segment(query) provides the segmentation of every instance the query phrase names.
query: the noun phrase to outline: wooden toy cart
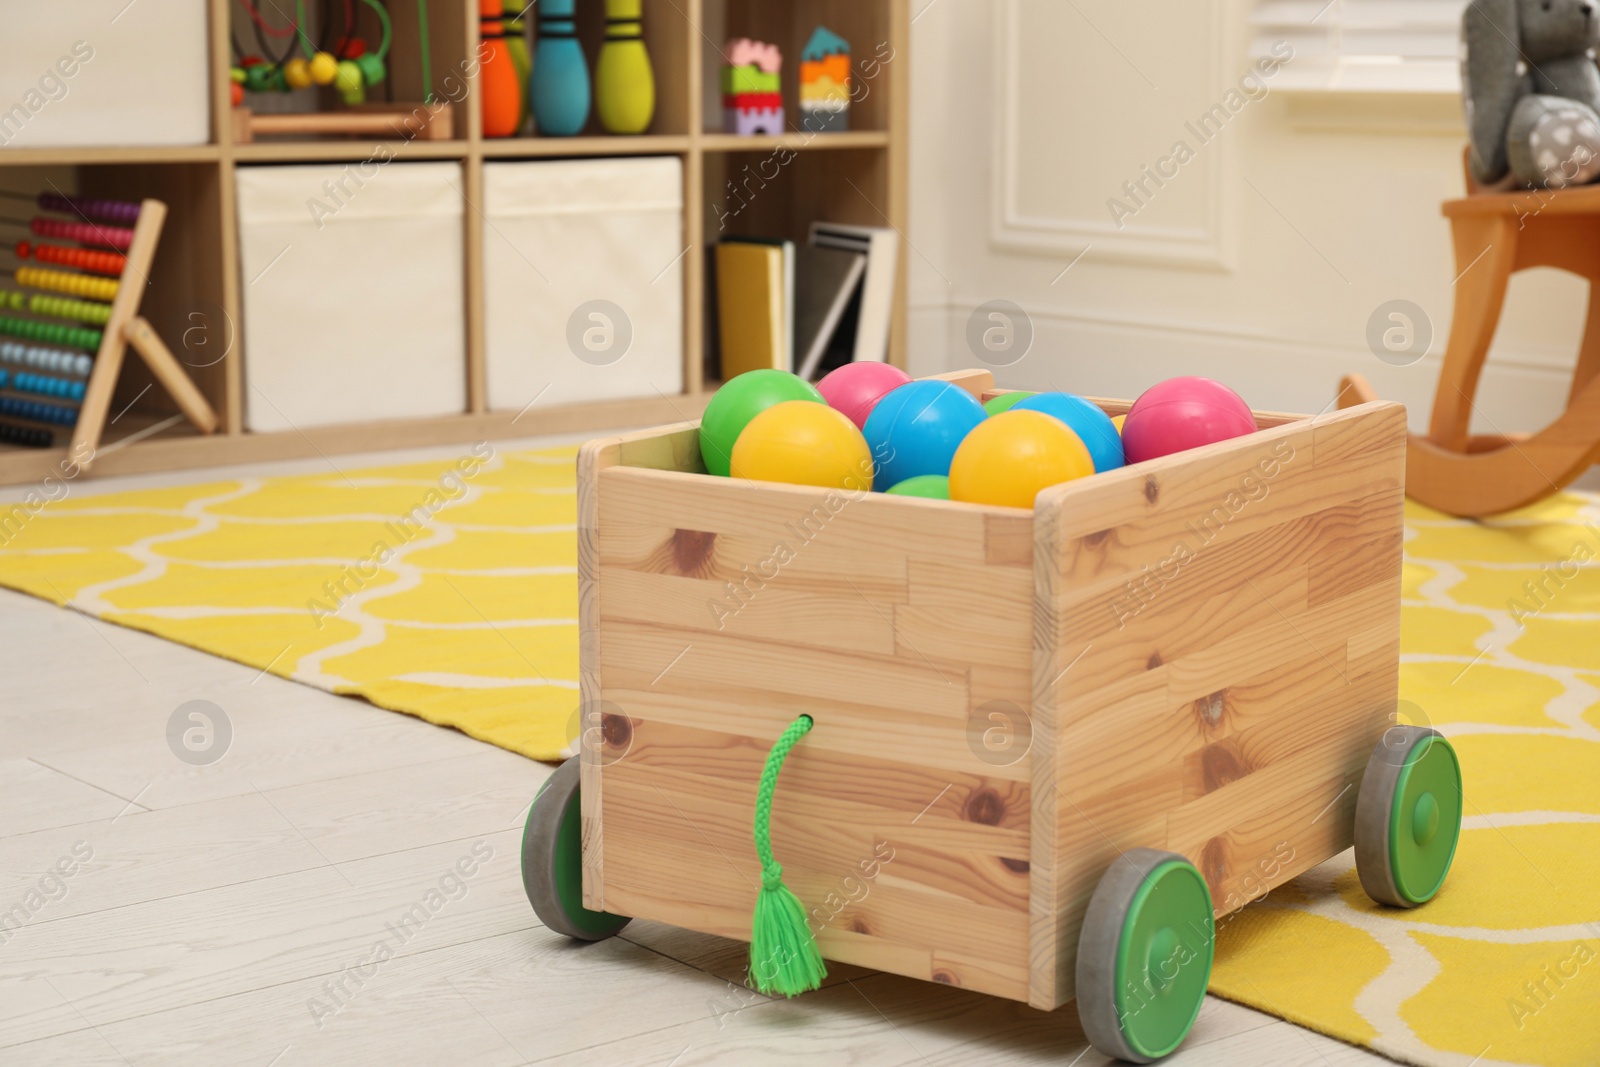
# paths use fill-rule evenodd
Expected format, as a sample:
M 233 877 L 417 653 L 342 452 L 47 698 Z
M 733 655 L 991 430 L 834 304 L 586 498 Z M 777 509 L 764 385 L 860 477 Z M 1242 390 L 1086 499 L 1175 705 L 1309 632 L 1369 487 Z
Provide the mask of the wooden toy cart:
M 523 854 L 524 881 L 538 914 L 552 929 L 593 941 L 636 917 L 746 941 L 761 873 L 750 843 L 755 790 L 770 745 L 798 715 L 815 723 L 784 765 L 773 811 L 773 845 L 826 958 L 1056 1008 L 1076 996 L 1087 1036 L 1102 1052 L 1145 1063 L 1177 1048 L 1204 1000 L 1215 920 L 1356 843 L 1362 882 L 1377 900 L 1406 907 L 1430 899 L 1447 873 L 1461 816 L 1459 773 L 1451 747 L 1433 730 L 1395 724 L 1406 424 L 1400 404 L 1371 403 L 1314 419 L 1259 412 L 1257 434 L 1063 485 L 1044 492 L 1030 511 L 716 478 L 703 473 L 695 423 L 589 443 L 579 457 L 582 750 L 550 778 L 530 813 Z M 984 399 L 996 393 L 987 371 L 946 376 Z

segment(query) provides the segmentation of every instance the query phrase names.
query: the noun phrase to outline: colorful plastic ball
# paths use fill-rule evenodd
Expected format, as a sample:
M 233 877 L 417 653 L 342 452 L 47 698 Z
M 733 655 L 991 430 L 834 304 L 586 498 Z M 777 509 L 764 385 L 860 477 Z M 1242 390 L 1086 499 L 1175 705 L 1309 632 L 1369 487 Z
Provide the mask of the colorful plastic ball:
M 348 105 L 361 104 L 365 99 L 365 92 L 361 71 L 355 62 L 346 60 L 337 63 L 334 87 L 340 94 L 343 101 Z
M 1052 486 L 1094 474 L 1094 465 L 1087 446 L 1061 421 L 1038 411 L 1014 410 L 993 417 L 972 432 L 957 451 L 950 472 L 951 500 L 1031 509 L 1039 492 Z
M 887 489 L 887 495 L 893 495 L 943 500 L 950 500 L 949 477 L 940 475 L 923 475 L 908 479 Z
M 1180 377 L 1161 382 L 1141 395 L 1129 411 L 1123 427 L 1123 441 L 1127 462 L 1136 463 L 1253 433 L 1257 428 L 1249 407 L 1235 392 L 1218 382 L 1201 377 Z
M 313 82 L 309 63 L 304 58 L 296 57 L 287 61 L 283 67 L 284 79 L 290 89 L 296 90 L 309 87 Z
M 806 401 L 826 406 L 824 399 L 812 384 L 797 376 L 777 369 L 760 369 L 739 375 L 723 385 L 712 398 L 704 413 L 700 431 L 700 449 L 707 470 L 714 475 L 729 477 L 731 459 L 736 442 L 745 428 L 755 416 L 774 405 L 788 401 Z
M 245 68 L 245 76 L 244 88 L 252 92 L 265 92 L 269 86 L 272 73 L 272 69 L 263 64 L 254 64 Z
M 244 97 L 244 85 L 237 83 L 230 83 L 230 99 L 232 106 L 236 107 L 242 104 Z
M 847 417 L 827 406 L 804 400 L 792 400 L 773 405 L 753 417 L 733 445 L 731 468 L 732 477 L 865 492 L 873 483 L 873 460 L 862 434 Z
M 332 54 L 325 52 L 317 52 L 309 62 L 309 72 L 314 83 L 320 85 L 332 84 L 338 72 L 338 62 Z
M 1122 440 L 1111 419 L 1096 405 L 1082 397 L 1064 393 L 1043 393 L 1019 402 L 1013 410 L 1033 410 L 1057 418 L 1070 428 L 1088 448 L 1094 463 L 1096 473 L 1121 468 L 1125 463 Z
M 818 390 L 829 405 L 846 416 L 859 428 L 863 428 L 873 409 L 882 398 L 893 390 L 910 382 L 910 376 L 898 368 L 886 363 L 864 361 L 846 364 L 829 373 L 818 384 Z
M 353 61 L 359 69 L 365 85 L 369 87 L 381 84 L 386 75 L 385 65 L 382 59 L 375 54 L 361 53 L 354 57 Z
M 1010 409 L 1019 403 L 1036 395 L 1026 391 L 1012 391 L 992 398 L 983 405 L 986 411 L 991 417 L 1002 413 Z
M 1126 414 L 1114 416 L 1111 420 L 1119 435 L 1122 434 L 1126 418 Z
M 230 79 L 233 83 L 242 85 L 246 78 L 246 73 L 244 69 L 238 66 L 230 68 Z
M 947 381 L 914 381 L 890 392 L 876 405 L 863 430 L 878 469 L 880 485 L 887 487 L 924 474 L 948 475 L 956 450 L 966 438 L 988 415 L 971 393 Z

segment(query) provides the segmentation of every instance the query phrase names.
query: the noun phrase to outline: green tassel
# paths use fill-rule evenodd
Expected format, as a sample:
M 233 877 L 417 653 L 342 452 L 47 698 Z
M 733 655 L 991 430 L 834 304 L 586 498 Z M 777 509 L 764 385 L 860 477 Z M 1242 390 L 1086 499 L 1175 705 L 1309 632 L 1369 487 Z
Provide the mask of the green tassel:
M 770 832 L 771 810 L 779 773 L 790 751 L 814 724 L 810 716 L 802 716 L 788 727 L 769 753 L 758 790 L 754 828 L 755 844 L 762 868 L 762 887 L 756 902 L 752 923 L 750 973 L 756 989 L 763 994 L 777 993 L 789 997 L 818 988 L 828 973 L 801 903 L 782 881 L 782 868 L 773 857 Z

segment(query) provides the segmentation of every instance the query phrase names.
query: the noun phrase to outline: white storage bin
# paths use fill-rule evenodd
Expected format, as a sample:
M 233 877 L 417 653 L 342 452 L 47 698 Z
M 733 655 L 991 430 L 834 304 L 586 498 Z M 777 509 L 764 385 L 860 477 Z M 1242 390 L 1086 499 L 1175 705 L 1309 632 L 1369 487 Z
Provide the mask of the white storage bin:
M 682 335 L 684 252 L 681 161 L 671 157 L 485 164 L 484 237 L 487 402 L 492 410 L 519 411 L 537 398 L 540 406 L 578 401 L 680 393 L 683 384 Z
M 462 181 L 460 164 L 452 162 L 368 163 L 239 167 L 237 174 L 242 289 L 246 425 L 251 431 L 277 431 L 310 426 L 461 413 L 466 409 Z
M 4 28 L 0 35 L 0 147 L 194 145 L 210 141 L 207 0 L 74 0 L 70 3 L 15 0 L 0 5 Z

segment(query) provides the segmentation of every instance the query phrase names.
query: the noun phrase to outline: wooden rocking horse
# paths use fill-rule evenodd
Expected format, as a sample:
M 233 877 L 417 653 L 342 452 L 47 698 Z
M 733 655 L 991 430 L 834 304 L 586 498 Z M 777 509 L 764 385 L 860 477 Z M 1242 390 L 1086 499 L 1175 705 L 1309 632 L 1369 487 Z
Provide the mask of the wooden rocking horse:
M 1566 487 L 1600 459 L 1600 243 L 1600 184 L 1560 189 L 1485 189 L 1474 182 L 1470 163 L 1466 166 L 1468 197 L 1445 202 L 1442 213 L 1451 221 L 1458 278 L 1449 342 L 1437 388 L 1428 435 L 1411 435 L 1407 457 L 1407 493 L 1426 505 L 1457 516 L 1475 517 L 1507 511 L 1538 501 Z M 1590 281 L 1590 301 L 1582 343 L 1565 412 L 1537 434 L 1470 435 L 1469 427 L 1480 376 L 1498 323 L 1511 274 L 1540 265 L 1574 272 Z M 1357 374 L 1342 380 L 1339 407 L 1354 406 L 1378 398 L 1369 383 Z

